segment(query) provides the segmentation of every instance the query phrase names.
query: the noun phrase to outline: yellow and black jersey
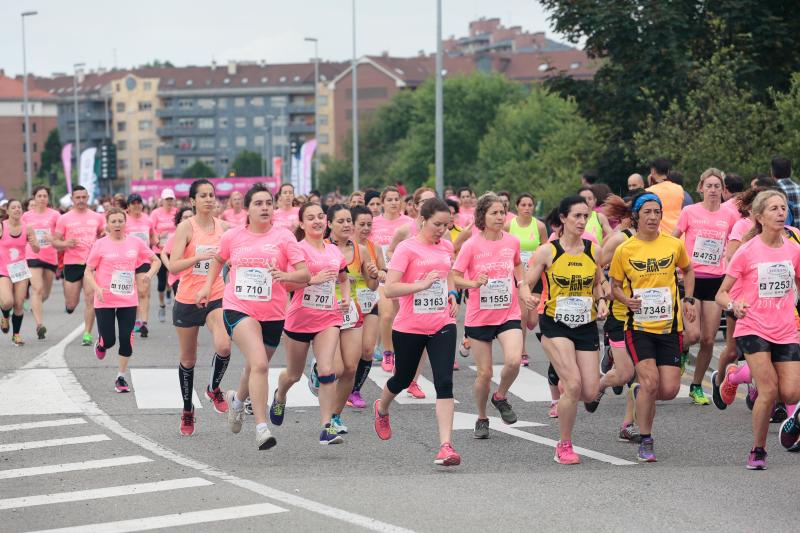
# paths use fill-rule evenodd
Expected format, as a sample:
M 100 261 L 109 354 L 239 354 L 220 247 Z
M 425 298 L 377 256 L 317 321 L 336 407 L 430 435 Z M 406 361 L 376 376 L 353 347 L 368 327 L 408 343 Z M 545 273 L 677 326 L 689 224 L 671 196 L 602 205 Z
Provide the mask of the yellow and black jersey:
M 682 240 L 661 233 L 655 240 L 646 241 L 634 236 L 620 245 L 615 252 L 610 269 L 610 276 L 623 284 L 625 293 L 630 297 L 639 297 L 642 302 L 641 308 L 635 313 L 629 309 L 625 318 L 626 328 L 658 334 L 662 334 L 682 331 L 682 318 L 678 287 L 678 270 L 689 267 L 690 261 Z
M 629 310 L 625 305 L 618 301 L 612 299 L 610 312 L 616 319 L 623 323 L 625 323 L 628 317 Z M 634 235 L 632 229 L 625 229 L 620 232 L 625 236 L 625 240 L 620 246 Z M 623 280 L 623 290 L 626 294 L 629 293 L 629 285 L 626 280 Z
M 558 240 L 549 243 L 553 257 L 552 264 L 545 272 L 546 298 L 543 309 L 543 313 L 558 322 L 563 322 L 572 326 L 579 325 L 595 320 L 596 316 L 596 310 L 593 297 L 593 290 L 597 273 L 597 264 L 592 252 L 592 241 L 583 238 L 583 251 L 578 255 L 572 255 L 566 252 Z

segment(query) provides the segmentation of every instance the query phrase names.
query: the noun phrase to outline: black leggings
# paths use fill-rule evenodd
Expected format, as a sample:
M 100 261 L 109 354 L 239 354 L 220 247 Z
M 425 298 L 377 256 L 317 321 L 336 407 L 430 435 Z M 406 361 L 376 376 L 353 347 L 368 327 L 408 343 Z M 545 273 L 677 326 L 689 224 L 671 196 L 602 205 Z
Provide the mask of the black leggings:
M 457 333 L 456 324 L 448 324 L 437 332 L 431 335 L 415 334 L 400 332 L 393 330 L 392 335 L 395 351 L 395 374 L 387 382 L 387 389 L 394 394 L 398 394 L 408 387 L 413 380 L 424 350 L 427 348 L 428 356 L 432 370 L 437 399 L 446 399 L 453 398 L 453 367 L 455 356 Z
M 157 278 L 158 282 L 157 289 L 159 293 L 165 292 L 167 287 L 168 271 L 166 267 L 162 264 L 157 274 Z
M 137 307 L 125 307 L 121 308 L 95 308 L 98 330 L 103 343 L 103 347 L 107 350 L 114 346 L 116 342 L 115 317 L 118 324 L 119 330 L 119 355 L 123 357 L 130 357 L 133 351 L 132 347 L 131 338 L 136 316 Z

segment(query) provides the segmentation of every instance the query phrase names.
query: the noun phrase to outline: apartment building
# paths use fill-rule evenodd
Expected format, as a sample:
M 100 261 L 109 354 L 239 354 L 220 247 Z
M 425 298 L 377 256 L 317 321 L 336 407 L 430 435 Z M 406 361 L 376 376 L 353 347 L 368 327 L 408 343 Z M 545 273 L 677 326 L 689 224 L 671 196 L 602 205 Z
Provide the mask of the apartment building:
M 156 130 L 158 125 L 157 113 L 162 104 L 158 94 L 160 77 L 140 75 L 132 72 L 110 83 L 113 139 L 117 147 L 117 165 L 118 179 L 123 179 L 127 182 L 134 179 L 152 179 L 157 169 L 157 160 L 159 141 Z

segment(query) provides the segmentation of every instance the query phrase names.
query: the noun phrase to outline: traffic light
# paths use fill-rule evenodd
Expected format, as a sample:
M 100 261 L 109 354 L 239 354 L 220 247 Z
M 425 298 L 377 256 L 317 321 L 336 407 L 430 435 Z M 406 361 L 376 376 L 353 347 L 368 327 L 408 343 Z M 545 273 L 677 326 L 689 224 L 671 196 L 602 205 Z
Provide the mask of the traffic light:
M 116 145 L 107 143 L 100 146 L 100 166 L 99 179 L 110 180 L 116 179 L 117 175 L 117 152 Z

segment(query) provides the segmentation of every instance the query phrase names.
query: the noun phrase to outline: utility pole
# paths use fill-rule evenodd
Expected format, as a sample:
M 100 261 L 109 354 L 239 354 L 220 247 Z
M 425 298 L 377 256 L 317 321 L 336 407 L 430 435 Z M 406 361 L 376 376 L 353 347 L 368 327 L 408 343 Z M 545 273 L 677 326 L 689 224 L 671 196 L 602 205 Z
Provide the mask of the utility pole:
M 358 113 L 357 76 L 356 39 L 356 0 L 352 0 L 352 43 L 353 47 L 352 68 L 352 120 L 353 142 L 353 191 L 359 190 L 359 136 Z
M 22 13 L 21 12 L 22 28 L 23 68 L 23 94 L 24 116 L 25 140 L 26 183 L 27 189 L 27 197 L 30 198 L 32 193 L 32 165 L 30 131 L 30 113 L 28 99 L 28 80 L 26 60 L 25 18 L 28 16 L 35 16 L 38 11 L 27 11 Z

